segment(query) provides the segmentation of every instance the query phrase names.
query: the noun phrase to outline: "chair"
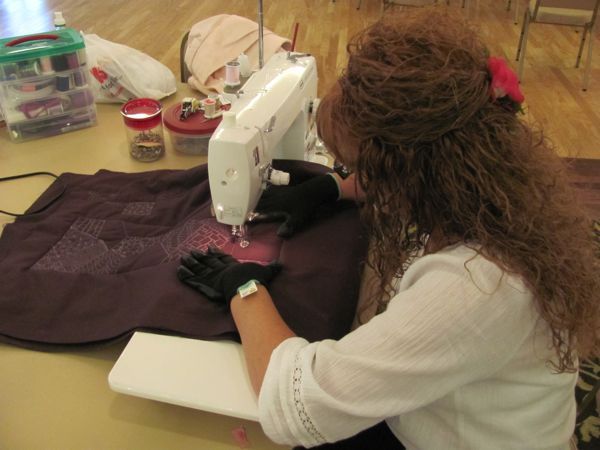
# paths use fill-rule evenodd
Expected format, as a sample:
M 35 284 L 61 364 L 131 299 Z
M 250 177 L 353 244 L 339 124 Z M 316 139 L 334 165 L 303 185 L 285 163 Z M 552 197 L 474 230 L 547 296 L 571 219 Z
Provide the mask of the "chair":
M 520 4 L 524 1 L 522 0 L 515 0 L 515 4 L 514 25 L 518 24 L 519 14 L 519 10 Z M 505 10 L 510 11 L 511 6 L 512 2 L 511 0 L 507 0 L 507 5 Z
M 433 4 L 437 4 L 440 0 L 383 0 L 383 5 L 382 10 L 386 4 L 396 4 L 400 6 L 424 6 Z M 461 0 L 461 8 L 465 8 L 467 4 L 467 0 Z M 450 0 L 445 0 L 446 5 L 450 5 Z
M 424 6 L 431 5 L 438 2 L 436 0 L 383 0 L 382 10 L 387 5 L 410 6 Z
M 362 2 L 362 0 L 358 0 L 357 6 L 356 8 L 357 10 L 360 9 Z M 335 3 L 335 0 L 332 0 L 333 3 Z
M 185 52 L 187 47 L 187 43 L 190 31 L 187 31 L 182 38 L 180 46 L 180 81 L 183 83 L 187 83 L 188 79 L 191 74 L 185 62 Z
M 579 67 L 580 62 L 586 39 L 589 34 L 588 53 L 583 82 L 583 91 L 587 90 L 589 82 L 594 35 L 594 26 L 600 4 L 600 0 L 531 0 L 525 12 L 523 24 L 520 36 L 516 59 L 519 63 L 518 70 L 518 76 L 522 83 L 525 56 L 529 27 L 530 23 L 538 23 L 570 26 L 583 28 L 582 36 L 575 67 Z

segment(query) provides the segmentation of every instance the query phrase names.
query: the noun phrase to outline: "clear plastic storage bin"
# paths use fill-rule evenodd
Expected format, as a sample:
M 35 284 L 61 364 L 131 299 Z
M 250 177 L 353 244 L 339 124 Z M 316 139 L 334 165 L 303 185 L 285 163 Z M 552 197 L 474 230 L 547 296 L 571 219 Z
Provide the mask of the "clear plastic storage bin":
M 89 85 L 84 41 L 81 35 L 73 29 L 66 28 L 61 30 L 0 40 L 0 109 L 5 120 L 10 138 L 15 142 L 59 134 L 96 124 L 96 112 L 93 94 Z

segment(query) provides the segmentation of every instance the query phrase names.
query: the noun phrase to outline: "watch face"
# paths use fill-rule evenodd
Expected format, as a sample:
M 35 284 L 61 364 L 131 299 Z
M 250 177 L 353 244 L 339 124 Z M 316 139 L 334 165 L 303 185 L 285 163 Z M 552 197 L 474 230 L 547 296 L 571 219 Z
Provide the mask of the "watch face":
M 238 293 L 242 299 L 258 291 L 258 288 L 255 280 L 251 280 L 246 283 L 238 288 Z

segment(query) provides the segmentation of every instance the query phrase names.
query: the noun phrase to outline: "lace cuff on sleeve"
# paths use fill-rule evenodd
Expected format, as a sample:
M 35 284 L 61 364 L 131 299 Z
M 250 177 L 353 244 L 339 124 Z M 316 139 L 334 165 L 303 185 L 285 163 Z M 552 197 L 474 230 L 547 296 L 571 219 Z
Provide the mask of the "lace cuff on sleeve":
M 314 356 L 314 345 L 301 338 L 289 338 L 276 348 L 271 357 L 259 396 L 259 419 L 265 433 L 274 442 L 286 445 L 296 445 L 311 446 L 326 443 L 326 439 L 316 427 L 303 401 L 303 385 L 307 373 L 303 366 Z

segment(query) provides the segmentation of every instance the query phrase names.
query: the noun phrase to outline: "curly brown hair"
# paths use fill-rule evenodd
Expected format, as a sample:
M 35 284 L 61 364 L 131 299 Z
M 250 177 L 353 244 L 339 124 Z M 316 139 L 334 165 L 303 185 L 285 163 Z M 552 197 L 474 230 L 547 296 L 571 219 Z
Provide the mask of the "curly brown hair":
M 333 154 L 356 171 L 357 182 L 366 194 L 362 214 L 373 242 L 368 263 L 378 275 L 377 295 L 383 305 L 393 296 L 393 279 L 403 275 L 407 259 L 418 249 L 429 250 L 428 236 L 442 236 L 433 252 L 450 243 L 465 242 L 510 273 L 519 274 L 531 290 L 541 317 L 549 324 L 558 361 L 551 362 L 558 371 L 576 370 L 577 359 L 596 355 L 599 349 L 600 309 L 600 279 L 590 231 L 591 222 L 569 184 L 564 164 L 545 137 L 518 117 L 512 109 L 491 99 L 487 60 L 489 55 L 476 30 L 460 17 L 438 8 L 418 8 L 398 16 L 386 17 L 355 36 L 348 45 L 349 62 L 338 82 L 322 100 L 317 117 L 319 134 Z

